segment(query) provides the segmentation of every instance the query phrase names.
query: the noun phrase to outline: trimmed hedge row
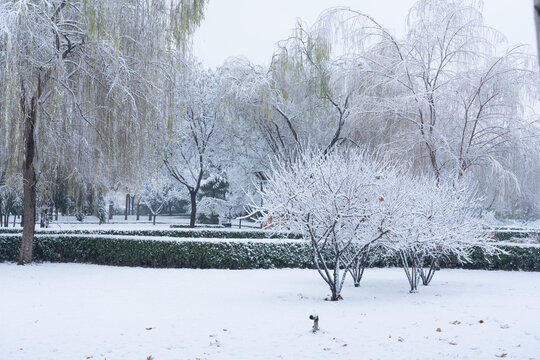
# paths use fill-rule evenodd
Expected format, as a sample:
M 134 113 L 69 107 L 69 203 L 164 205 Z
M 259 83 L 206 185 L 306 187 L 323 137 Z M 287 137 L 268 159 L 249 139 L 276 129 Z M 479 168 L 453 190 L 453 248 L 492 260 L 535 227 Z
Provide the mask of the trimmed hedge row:
M 34 244 L 34 261 L 95 263 L 105 265 L 180 268 L 256 269 L 261 268 L 313 268 L 313 259 L 310 246 L 307 242 L 297 241 L 270 242 L 256 241 L 166 241 L 135 239 L 125 239 L 66 235 L 55 236 L 37 235 Z M 508 253 L 485 257 L 479 248 L 473 252 L 470 263 L 460 264 L 454 257 L 440 259 L 440 267 L 474 269 L 540 271 L 540 247 L 505 246 L 500 248 Z M 17 261 L 21 237 L 16 235 L 0 235 L 0 261 Z M 390 266 L 400 266 L 398 257 L 372 264 L 379 267 Z
M 35 234 L 88 235 L 114 235 L 143 236 L 152 237 L 157 236 L 161 237 L 196 238 L 211 238 L 234 239 L 280 238 L 297 239 L 301 238 L 301 234 L 287 233 L 274 233 L 270 231 L 258 230 L 249 230 L 245 231 L 233 230 L 205 229 L 173 229 L 151 230 L 102 230 L 98 229 L 94 230 L 72 229 L 44 231 L 37 229 Z M 0 228 L 0 234 L 21 234 L 23 229 L 18 229 Z
M 508 241 L 514 238 L 527 238 L 535 236 L 535 237 L 540 238 L 540 232 L 536 231 L 495 231 L 494 234 L 495 239 L 499 241 Z
M 153 230 L 149 229 L 143 230 L 101 230 L 101 229 L 87 230 L 63 229 L 46 231 L 36 229 L 36 234 L 59 234 L 82 235 L 117 235 L 140 236 L 163 236 L 183 238 L 191 237 L 192 238 L 213 238 L 236 239 L 273 238 L 301 239 L 301 234 L 287 233 L 277 234 L 270 231 L 258 230 L 223 230 L 217 227 L 209 229 L 199 228 L 188 228 L 184 225 L 170 225 L 171 229 Z M 504 231 L 493 231 L 494 240 L 501 241 L 507 241 L 513 238 L 525 238 L 533 236 L 540 236 L 540 232 Z M 23 233 L 21 229 L 0 228 L 0 234 L 18 234 Z
M 34 240 L 33 261 L 67 262 L 78 262 L 122 266 L 162 267 L 171 268 L 209 268 L 232 269 L 275 268 L 308 268 L 312 266 L 311 253 L 308 244 L 304 242 L 283 242 L 229 241 L 218 242 L 192 241 L 166 241 L 76 236 L 55 236 L 37 235 Z M 17 261 L 21 237 L 14 235 L 5 236 L 0 235 L 0 261 Z

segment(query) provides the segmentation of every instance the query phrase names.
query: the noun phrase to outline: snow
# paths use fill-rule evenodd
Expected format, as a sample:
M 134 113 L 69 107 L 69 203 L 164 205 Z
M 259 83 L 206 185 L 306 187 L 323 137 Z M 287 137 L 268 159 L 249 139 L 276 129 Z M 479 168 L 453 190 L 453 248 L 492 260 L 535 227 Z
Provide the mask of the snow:
M 36 234 L 37 239 L 42 236 L 47 236 L 48 238 L 55 237 L 70 238 L 68 237 L 79 238 L 83 237 L 86 238 L 97 238 L 125 240 L 148 241 L 179 242 L 177 243 L 186 242 L 217 243 L 238 243 L 236 242 L 245 243 L 302 243 L 305 241 L 300 239 L 276 238 L 214 238 L 180 237 L 155 236 L 137 235 L 112 235 L 90 234 Z M 17 238 L 20 234 L 0 234 L 4 237 L 12 236 Z
M 347 282 L 343 291 L 344 301 L 330 302 L 322 300 L 327 294 L 327 287 L 314 270 L 241 270 L 146 269 L 78 264 L 41 264 L 22 267 L 3 262 L 0 266 L 0 359 L 147 359 L 150 355 L 156 359 L 493 359 L 504 354 L 506 359 L 540 359 L 540 273 L 441 270 L 430 286 L 420 288 L 418 293 L 410 295 L 402 269 L 367 269 L 360 289 Z M 321 331 L 313 335 L 309 315 L 319 313 Z
M 113 219 L 108 223 L 99 225 L 97 217 L 93 216 L 86 216 L 83 222 L 77 221 L 74 216 L 60 216 L 58 221 L 54 221 L 50 223 L 48 228 L 39 228 L 39 222 L 36 226 L 37 231 L 79 230 L 170 230 L 172 225 L 183 225 L 187 226 L 189 223 L 189 218 L 182 216 L 157 215 L 156 226 L 149 221 L 147 215 L 141 216 L 137 222 L 135 215 L 129 215 L 128 220 L 124 220 L 124 215 L 115 215 Z M 243 220 L 240 228 L 238 219 L 232 219 L 232 227 L 216 227 L 216 225 L 210 225 L 196 224 L 197 227 L 193 229 L 185 228 L 175 228 L 178 230 L 190 230 L 194 231 L 201 230 L 215 230 L 226 231 L 230 230 L 239 231 L 245 231 L 260 230 L 260 226 L 254 222 Z M 20 225 L 20 219 L 17 220 L 15 229 L 23 229 Z M 9 228 L 12 229 L 13 220 L 11 220 Z

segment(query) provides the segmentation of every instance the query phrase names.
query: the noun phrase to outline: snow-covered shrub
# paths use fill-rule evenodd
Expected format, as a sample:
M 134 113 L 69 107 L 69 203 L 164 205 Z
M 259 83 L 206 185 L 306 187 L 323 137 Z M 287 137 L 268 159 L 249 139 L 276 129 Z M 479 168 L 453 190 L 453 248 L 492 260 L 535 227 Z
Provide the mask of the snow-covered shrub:
M 419 278 L 426 286 L 430 282 L 441 256 L 453 256 L 459 261 L 469 261 L 472 249 L 480 248 L 489 255 L 497 249 L 487 242 L 488 234 L 482 227 L 478 209 L 480 204 L 471 187 L 461 183 L 444 183 L 428 177 L 413 176 L 406 167 L 397 165 L 364 152 L 351 150 L 326 153 L 307 153 L 290 163 L 276 165 L 262 193 L 263 205 L 252 204 L 253 208 L 261 214 L 263 219 L 279 219 L 271 224 L 277 230 L 289 229 L 298 232 L 311 244 L 315 264 L 321 276 L 329 286 L 332 293 L 331 300 L 340 299 L 340 294 L 347 272 L 353 276 L 354 284 L 358 287 L 370 255 L 370 250 L 376 249 L 378 258 L 399 256 L 411 287 L 411 292 L 416 291 Z
M 407 177 L 402 179 L 402 184 L 407 184 L 406 188 L 400 191 L 400 197 L 407 199 L 402 204 L 400 212 L 393 218 L 392 231 L 387 238 L 387 246 L 399 255 L 411 288 L 411 292 L 415 292 L 420 278 L 425 286 L 429 284 L 442 256 L 453 256 L 459 261 L 470 261 L 470 255 L 473 249 L 480 248 L 486 253 L 491 254 L 497 250 L 493 244 L 488 242 L 489 234 L 483 227 L 479 214 L 481 199 L 476 196 L 473 188 L 465 183 L 437 183 L 433 178 Z
M 357 265 L 371 245 L 382 239 L 390 230 L 386 224 L 383 204 L 385 200 L 381 193 L 388 176 L 395 176 L 399 173 L 389 164 L 363 152 L 352 151 L 344 152 L 335 151 L 327 154 L 308 153 L 301 156 L 295 161 L 289 164 L 276 164 L 265 187 L 261 192 L 263 205 L 252 204 L 253 208 L 261 213 L 263 218 L 280 219 L 272 223 L 276 229 L 288 229 L 301 233 L 312 247 L 314 262 L 319 273 L 331 289 L 331 300 L 338 301 L 347 272 L 352 267 Z

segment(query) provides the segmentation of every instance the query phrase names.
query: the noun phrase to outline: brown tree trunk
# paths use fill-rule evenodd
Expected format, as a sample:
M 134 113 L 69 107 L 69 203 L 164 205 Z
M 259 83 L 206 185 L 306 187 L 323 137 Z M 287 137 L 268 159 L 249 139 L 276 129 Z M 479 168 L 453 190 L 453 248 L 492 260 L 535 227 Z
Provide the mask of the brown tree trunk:
M 194 228 L 195 226 L 196 212 L 196 192 L 192 191 L 190 191 L 191 210 L 190 219 L 190 223 L 189 227 L 191 228 Z
M 130 196 L 128 193 L 126 196 L 125 213 L 125 220 L 128 220 L 128 216 L 130 204 Z
M 534 22 L 536 26 L 536 37 L 537 53 L 539 64 L 540 62 L 540 0 L 534 0 Z
M 113 203 L 111 201 L 109 204 L 108 216 L 108 220 L 112 220 L 113 219 L 114 207 Z
M 140 206 L 139 202 L 137 202 L 136 209 L 136 220 L 139 221 L 140 219 Z
M 24 123 L 24 143 L 23 178 L 23 231 L 18 264 L 21 265 L 31 263 L 33 246 L 36 209 L 36 186 L 37 178 L 34 163 L 36 150 L 35 145 L 35 129 L 37 118 L 37 99 L 33 97 L 31 103 L 30 113 L 22 112 L 25 116 Z M 25 109 L 24 98 L 21 102 L 23 110 Z

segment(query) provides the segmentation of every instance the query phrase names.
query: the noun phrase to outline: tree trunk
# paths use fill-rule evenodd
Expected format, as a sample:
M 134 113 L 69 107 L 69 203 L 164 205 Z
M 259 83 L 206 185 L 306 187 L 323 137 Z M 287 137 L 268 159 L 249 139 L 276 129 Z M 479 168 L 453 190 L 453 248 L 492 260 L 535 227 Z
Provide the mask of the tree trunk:
M 37 118 L 37 99 L 32 98 L 30 113 L 22 112 L 25 116 L 24 123 L 24 146 L 23 175 L 23 231 L 18 264 L 21 265 L 31 263 L 33 246 L 36 209 L 36 184 L 37 180 L 36 171 L 34 164 L 36 150 L 35 137 L 35 129 Z M 24 103 L 23 99 L 20 103 Z M 22 104 L 23 110 L 25 106 Z
M 113 219 L 114 207 L 113 203 L 111 202 L 109 203 L 108 214 L 108 220 L 112 220 Z
M 59 211 L 57 207 L 55 207 L 55 221 L 58 221 L 58 217 Z
M 140 219 L 140 205 L 138 201 L 136 208 L 136 220 L 139 221 Z
M 539 64 L 540 62 L 540 0 L 534 0 L 534 15 L 536 28 L 537 48 L 537 53 Z
M 190 219 L 190 223 L 189 227 L 191 228 L 194 228 L 195 226 L 196 212 L 196 192 L 192 191 L 190 191 L 191 210 Z
M 156 223 L 156 216 L 154 213 L 153 218 L 153 225 L 157 224 Z
M 6 210 L 5 217 L 4 226 L 7 227 L 9 226 L 9 217 L 10 213 L 9 210 Z
M 125 220 L 128 220 L 128 216 L 130 204 L 130 195 L 128 194 L 126 195 L 125 212 Z
M 2 199 L 0 196 L 0 218 L 1 220 L 2 218 Z M 2 221 L 0 220 L 0 227 L 2 227 Z

